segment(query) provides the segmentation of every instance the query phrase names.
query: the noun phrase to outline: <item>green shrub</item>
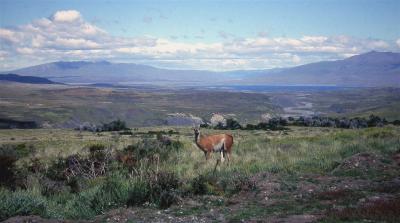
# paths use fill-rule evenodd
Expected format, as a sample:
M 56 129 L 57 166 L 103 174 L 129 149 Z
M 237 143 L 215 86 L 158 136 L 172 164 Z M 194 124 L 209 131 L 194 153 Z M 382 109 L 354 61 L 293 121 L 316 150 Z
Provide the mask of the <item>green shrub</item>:
M 254 190 L 256 187 L 255 181 L 247 175 L 243 173 L 235 172 L 220 172 L 216 174 L 211 174 L 211 173 L 204 175 L 200 175 L 191 181 L 191 192 L 196 195 L 213 194 L 222 194 L 226 193 L 229 194 L 233 194 L 242 191 L 247 191 Z
M 99 194 L 100 189 L 99 185 L 95 187 L 89 188 L 86 190 L 72 197 L 65 205 L 65 218 L 70 219 L 91 219 L 99 213 L 96 213 L 93 207 L 93 201 L 95 197 Z
M 110 209 L 115 208 L 122 206 L 126 204 L 129 198 L 130 192 L 130 188 L 129 181 L 117 175 L 107 177 L 104 183 L 96 194 L 91 202 L 91 206 L 95 212 L 98 214 Z
M 51 162 L 50 166 L 47 170 L 46 172 L 46 176 L 50 179 L 58 181 L 62 181 L 66 180 L 66 178 L 64 174 L 64 170 L 65 171 L 67 167 L 67 163 L 64 158 L 60 157 L 57 158 Z
M 130 130 L 128 129 L 125 122 L 119 119 L 114 121 L 113 121 L 109 123 L 103 124 L 102 129 L 102 131 L 115 131 Z
M 127 202 L 127 205 L 130 206 L 135 206 L 143 204 L 150 201 L 150 192 L 148 183 L 144 181 L 140 180 L 137 180 L 133 181 L 130 188 L 129 195 Z
M 255 181 L 245 174 L 236 172 L 232 174 L 228 174 L 226 177 L 222 178 L 223 186 L 224 190 L 229 193 L 233 194 L 242 191 L 250 191 L 255 189 L 256 187 Z
M 37 215 L 44 216 L 46 213 L 46 199 L 38 192 L 30 190 L 18 190 L 14 192 L 11 192 L 7 190 L 0 188 L 0 222 L 10 217 L 20 215 L 24 216 L 29 215 Z
M 203 175 L 199 175 L 199 176 L 194 178 L 191 182 L 191 189 L 193 193 L 194 194 L 199 195 L 203 195 L 209 193 L 208 188 L 207 183 L 208 185 L 208 179 Z
M 134 144 L 128 146 L 124 148 L 124 152 L 127 154 L 131 155 L 135 160 L 141 160 L 146 159 L 156 161 L 153 159 L 157 156 L 158 156 L 160 161 L 164 161 L 168 159 L 169 155 L 172 151 L 175 151 L 181 149 L 185 145 L 179 141 L 171 140 L 171 142 L 167 145 L 162 142 L 162 141 L 155 139 L 150 138 L 146 138 Z
M 2 146 L 0 149 L 0 186 L 5 186 L 10 188 L 14 188 L 16 174 L 15 171 L 15 163 L 18 159 L 18 156 L 16 152 L 12 147 L 8 146 Z
M 152 172 L 148 172 L 143 181 L 138 179 L 131 184 L 129 198 L 127 202 L 128 206 L 140 205 L 147 202 L 152 203 L 157 205 L 161 208 L 167 208 L 178 201 L 179 194 L 178 190 L 181 184 L 180 180 L 178 178 L 175 174 L 167 172 L 162 172 L 156 173 Z
M 107 158 L 108 152 L 106 146 L 102 144 L 98 143 L 97 144 L 93 144 L 88 146 L 89 154 L 89 159 L 95 160 L 99 162 L 104 162 Z

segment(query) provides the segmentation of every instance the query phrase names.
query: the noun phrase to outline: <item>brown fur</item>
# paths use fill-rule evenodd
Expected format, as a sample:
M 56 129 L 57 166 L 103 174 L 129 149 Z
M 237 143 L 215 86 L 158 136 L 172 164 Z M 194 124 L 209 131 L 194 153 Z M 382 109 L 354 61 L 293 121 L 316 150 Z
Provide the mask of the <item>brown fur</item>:
M 233 136 L 229 134 L 224 134 L 206 135 L 202 135 L 199 130 L 195 129 L 195 141 L 197 146 L 204 152 L 207 161 L 209 159 L 211 155 L 214 151 L 215 145 L 218 145 L 224 138 L 224 142 L 221 146 L 221 152 L 223 152 L 223 156 L 227 158 L 229 163 L 229 161 L 230 161 L 233 143 Z

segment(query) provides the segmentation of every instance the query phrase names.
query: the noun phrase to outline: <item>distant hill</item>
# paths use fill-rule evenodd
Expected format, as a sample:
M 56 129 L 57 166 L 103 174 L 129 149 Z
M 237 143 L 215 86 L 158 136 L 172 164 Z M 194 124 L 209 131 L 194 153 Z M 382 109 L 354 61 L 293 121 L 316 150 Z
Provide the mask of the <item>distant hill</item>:
M 96 62 L 74 61 L 76 62 L 55 62 L 19 69 L 11 72 L 16 74 L 42 77 L 47 78 L 53 81 L 68 83 L 82 83 L 89 84 L 104 83 L 113 85 L 118 84 L 126 85 L 139 84 L 191 85 L 216 85 L 220 84 L 225 85 L 231 84 L 264 85 L 324 85 L 372 87 L 390 86 L 395 87 L 400 87 L 400 53 L 384 52 L 377 52 L 373 51 L 368 53 L 362 54 L 341 60 L 319 62 L 288 68 L 265 70 L 250 70 L 222 72 L 217 72 L 201 70 L 173 70 L 157 68 L 150 66 L 127 63 L 111 63 L 106 61 Z
M 210 80 L 219 81 L 224 80 L 223 77 L 214 72 L 208 71 L 184 70 L 172 70 L 156 68 L 151 66 L 142 65 L 127 63 L 111 63 L 106 61 L 96 62 L 89 62 L 78 61 L 74 62 L 56 62 L 39 65 L 16 70 L 12 72 L 19 74 L 49 78 L 51 80 L 66 83 L 80 83 L 93 84 L 98 83 L 119 84 L 166 83 L 183 84 L 187 83 L 194 84 L 209 82 Z
M 255 82 L 267 83 L 281 85 L 326 85 L 349 86 L 367 86 L 372 87 L 387 86 L 400 87 L 400 53 L 384 52 L 377 52 L 373 51 L 371 52 L 354 56 L 342 60 L 318 62 L 290 68 L 274 73 L 266 73 L 253 80 Z
M 54 82 L 48 79 L 40 77 L 30 76 L 22 76 L 15 74 L 0 74 L 0 81 L 7 81 L 23 83 L 38 84 L 56 84 L 56 82 Z

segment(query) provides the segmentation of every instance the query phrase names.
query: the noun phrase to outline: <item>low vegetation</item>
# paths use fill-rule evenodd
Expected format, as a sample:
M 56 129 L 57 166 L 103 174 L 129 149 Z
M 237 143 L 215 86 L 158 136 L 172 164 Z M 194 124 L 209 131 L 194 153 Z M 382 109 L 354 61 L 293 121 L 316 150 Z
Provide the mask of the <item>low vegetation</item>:
M 226 123 L 220 123 L 213 127 L 207 124 L 200 125 L 205 128 L 211 128 L 221 130 L 234 130 L 238 129 L 245 130 L 288 130 L 287 126 L 293 126 L 316 127 L 326 127 L 339 128 L 352 129 L 372 127 L 381 127 L 388 124 L 399 125 L 400 120 L 396 120 L 389 122 L 384 118 L 375 115 L 371 115 L 367 118 L 359 117 L 352 118 L 348 118 L 342 117 L 343 118 L 323 117 L 318 116 L 304 117 L 303 116 L 297 117 L 290 117 L 286 118 L 282 117 L 276 117 L 272 118 L 267 121 L 261 122 L 257 124 L 247 124 L 243 126 L 236 120 L 232 118 L 226 119 Z
M 400 153 L 400 128 L 392 124 L 378 128 L 350 129 L 286 126 L 282 131 L 246 130 L 230 130 L 234 137 L 233 160 L 231 164 L 224 163 L 215 170 L 215 160 L 206 162 L 201 151 L 193 145 L 193 137 L 191 128 L 158 128 L 136 129 L 130 134 L 119 134 L 115 132 L 92 133 L 88 132 L 44 130 L 9 130 L 0 132 L 2 143 L 0 150 L 1 171 L 0 208 L 0 220 L 19 215 L 38 215 L 44 218 L 63 219 L 92 219 L 113 209 L 124 207 L 135 207 L 154 212 L 166 209 L 175 218 L 183 218 L 187 215 L 206 216 L 211 208 L 231 221 L 266 219 L 308 213 L 319 217 L 321 221 L 332 222 L 360 219 L 394 221 L 400 214 L 397 210 L 399 191 L 393 183 L 399 173 L 393 157 Z M 37 131 L 36 139 L 26 140 L 24 131 Z M 59 143 L 57 134 L 67 137 L 70 143 Z M 379 196 L 378 201 L 368 203 L 371 196 Z M 214 133 L 213 129 L 203 129 L 204 134 Z M 188 202 L 194 199 L 201 204 L 195 206 Z M 376 206 L 380 211 L 367 211 Z M 29 132 L 30 137 L 36 132 Z
M 119 119 L 113 121 L 108 123 L 104 123 L 100 125 L 98 125 L 87 123 L 82 124 L 75 128 L 75 130 L 84 131 L 98 132 L 111 131 L 121 131 L 125 130 L 125 134 L 127 129 L 128 130 L 130 129 L 127 127 L 125 122 Z

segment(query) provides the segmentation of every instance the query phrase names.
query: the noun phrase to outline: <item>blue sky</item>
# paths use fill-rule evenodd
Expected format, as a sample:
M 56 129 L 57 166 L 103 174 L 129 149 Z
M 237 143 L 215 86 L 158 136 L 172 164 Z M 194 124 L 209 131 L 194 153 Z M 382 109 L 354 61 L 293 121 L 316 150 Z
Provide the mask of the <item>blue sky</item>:
M 324 0 L 314 1 L 297 0 L 289 1 L 142 1 L 46 0 L 31 1 L 13 0 L 1 0 L 0 5 L 0 70 L 4 70 L 58 60 L 109 60 L 115 62 L 127 62 L 140 63 L 169 68 L 225 70 L 240 69 L 258 69 L 290 66 L 323 60 L 339 59 L 372 50 L 387 51 L 400 51 L 400 1 L 345 0 L 341 1 Z M 86 27 L 92 31 L 82 32 Z M 63 16 L 71 19 L 63 20 Z

